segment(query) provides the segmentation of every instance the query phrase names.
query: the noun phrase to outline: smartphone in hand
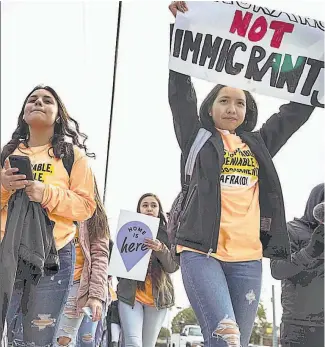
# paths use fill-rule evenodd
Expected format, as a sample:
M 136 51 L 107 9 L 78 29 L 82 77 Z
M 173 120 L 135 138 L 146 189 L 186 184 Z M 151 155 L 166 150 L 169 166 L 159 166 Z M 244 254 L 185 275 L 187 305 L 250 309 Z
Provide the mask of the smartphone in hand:
M 29 157 L 25 156 L 14 155 L 10 155 L 9 158 L 9 160 L 11 168 L 17 168 L 20 170 L 17 172 L 13 174 L 21 174 L 26 175 L 26 179 L 30 181 L 34 180 L 33 179 L 33 173 L 31 163 Z
M 83 307 L 82 310 L 91 320 L 93 318 L 92 311 L 90 308 L 91 307 Z

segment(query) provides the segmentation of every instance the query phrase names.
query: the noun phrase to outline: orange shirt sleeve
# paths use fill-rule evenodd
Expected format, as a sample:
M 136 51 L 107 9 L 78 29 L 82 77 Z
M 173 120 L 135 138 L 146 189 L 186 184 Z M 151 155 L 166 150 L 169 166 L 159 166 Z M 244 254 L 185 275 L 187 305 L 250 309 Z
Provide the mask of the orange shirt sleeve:
M 68 190 L 51 184 L 46 184 L 42 204 L 43 208 L 46 208 L 51 214 L 56 215 L 75 221 L 84 221 L 90 218 L 93 214 L 96 207 L 96 203 L 94 199 L 94 177 L 91 169 L 88 163 L 87 157 L 84 155 L 77 159 L 76 159 L 73 165 L 70 177 L 70 186 Z
M 11 196 L 15 191 L 14 190 L 12 191 L 7 191 L 1 184 L 1 210 L 7 205 L 9 200 Z

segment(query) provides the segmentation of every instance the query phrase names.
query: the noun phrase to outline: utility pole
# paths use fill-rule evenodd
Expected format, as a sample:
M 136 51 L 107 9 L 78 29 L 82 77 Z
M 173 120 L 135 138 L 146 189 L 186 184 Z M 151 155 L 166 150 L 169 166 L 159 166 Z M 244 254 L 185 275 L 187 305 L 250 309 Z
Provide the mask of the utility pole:
M 276 322 L 276 315 L 275 298 L 275 287 L 276 286 L 272 285 L 272 299 L 273 315 L 273 330 L 272 328 L 273 334 L 273 347 L 278 347 L 277 327 Z
M 122 10 L 122 1 L 119 1 L 118 11 L 117 24 L 116 36 L 115 49 L 114 66 L 113 73 L 112 90 L 111 95 L 110 116 L 109 125 L 107 145 L 107 150 L 105 170 L 105 178 L 104 183 L 103 202 L 105 206 L 106 198 L 107 181 L 108 175 L 108 170 L 110 151 L 111 140 L 112 128 L 114 109 L 115 94 L 115 90 L 117 71 L 118 58 L 119 46 L 119 42 L 121 22 Z

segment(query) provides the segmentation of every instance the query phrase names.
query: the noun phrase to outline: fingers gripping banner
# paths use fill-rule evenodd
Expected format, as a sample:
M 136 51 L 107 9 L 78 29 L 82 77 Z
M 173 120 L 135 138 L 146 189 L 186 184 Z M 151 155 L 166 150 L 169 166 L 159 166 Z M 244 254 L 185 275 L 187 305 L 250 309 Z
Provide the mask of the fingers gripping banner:
M 175 71 L 212 82 L 223 84 L 266 95 L 324 108 L 324 23 L 320 21 L 247 3 L 231 1 L 221 1 L 219 2 L 188 2 L 188 12 L 177 14 L 173 33 L 169 67 Z

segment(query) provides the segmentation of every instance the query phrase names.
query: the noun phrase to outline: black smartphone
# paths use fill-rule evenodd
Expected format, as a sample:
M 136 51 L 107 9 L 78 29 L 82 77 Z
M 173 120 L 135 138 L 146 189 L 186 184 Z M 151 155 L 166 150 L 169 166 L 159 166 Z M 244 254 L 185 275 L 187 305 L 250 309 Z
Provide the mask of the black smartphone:
M 9 158 L 9 160 L 11 168 L 17 168 L 20 170 L 17 172 L 13 174 L 21 174 L 26 175 L 26 179 L 32 181 L 33 179 L 33 173 L 31 163 L 29 157 L 25 156 L 14 155 L 10 155 Z

